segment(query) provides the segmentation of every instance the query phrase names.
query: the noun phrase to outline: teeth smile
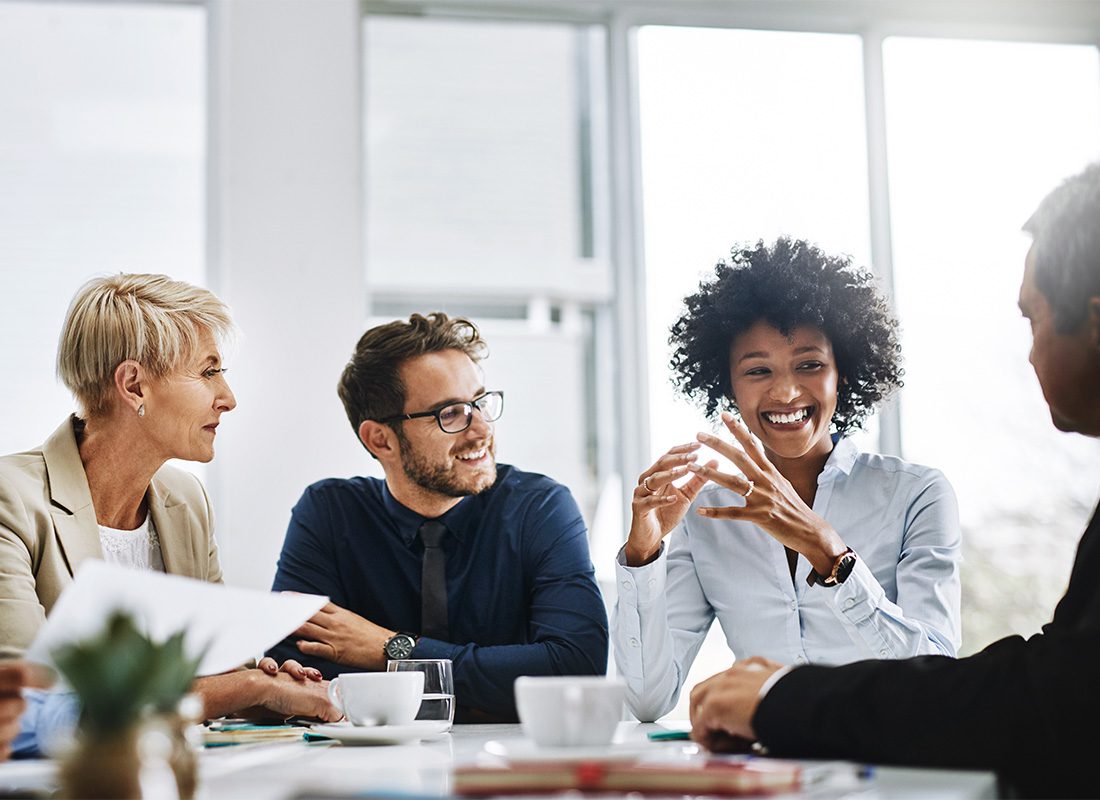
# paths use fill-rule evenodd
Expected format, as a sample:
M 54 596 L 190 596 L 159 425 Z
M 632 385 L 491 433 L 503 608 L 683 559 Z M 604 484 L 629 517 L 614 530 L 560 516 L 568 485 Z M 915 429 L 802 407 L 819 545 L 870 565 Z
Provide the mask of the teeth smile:
M 485 456 L 487 452 L 487 448 L 482 448 L 480 450 L 456 456 L 459 460 L 469 461 L 478 460 Z
M 766 420 L 773 423 L 782 424 L 788 424 L 800 422 L 809 416 L 811 409 L 807 407 L 791 413 L 784 413 L 764 412 L 763 415 Z

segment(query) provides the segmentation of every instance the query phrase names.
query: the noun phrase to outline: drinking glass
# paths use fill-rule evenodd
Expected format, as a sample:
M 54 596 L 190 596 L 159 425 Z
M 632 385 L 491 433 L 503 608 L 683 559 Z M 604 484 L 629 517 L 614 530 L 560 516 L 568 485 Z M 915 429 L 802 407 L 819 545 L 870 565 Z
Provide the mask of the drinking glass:
M 449 728 L 453 723 L 455 703 L 452 663 L 451 659 L 407 659 L 405 660 L 388 660 L 387 665 L 387 672 L 418 671 L 424 673 L 423 699 L 416 720 L 446 721 Z

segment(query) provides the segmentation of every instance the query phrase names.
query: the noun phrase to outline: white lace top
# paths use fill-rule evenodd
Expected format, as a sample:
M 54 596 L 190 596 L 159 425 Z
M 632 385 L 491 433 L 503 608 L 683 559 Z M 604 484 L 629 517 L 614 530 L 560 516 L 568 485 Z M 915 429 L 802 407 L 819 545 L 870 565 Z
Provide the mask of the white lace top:
M 101 548 L 106 562 L 132 568 L 165 572 L 159 539 L 149 514 L 144 521 L 136 530 L 120 530 L 99 525 Z

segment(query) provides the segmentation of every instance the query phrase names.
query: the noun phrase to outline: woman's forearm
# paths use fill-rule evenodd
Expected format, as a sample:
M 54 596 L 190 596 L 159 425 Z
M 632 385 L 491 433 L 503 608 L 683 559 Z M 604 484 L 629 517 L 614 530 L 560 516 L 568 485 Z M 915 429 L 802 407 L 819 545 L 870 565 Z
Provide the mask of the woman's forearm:
M 241 670 L 239 671 L 204 677 L 196 679 L 192 687 L 193 691 L 202 698 L 204 709 L 204 718 L 211 719 L 229 715 L 240 710 L 263 704 L 262 692 L 256 674 L 257 670 Z

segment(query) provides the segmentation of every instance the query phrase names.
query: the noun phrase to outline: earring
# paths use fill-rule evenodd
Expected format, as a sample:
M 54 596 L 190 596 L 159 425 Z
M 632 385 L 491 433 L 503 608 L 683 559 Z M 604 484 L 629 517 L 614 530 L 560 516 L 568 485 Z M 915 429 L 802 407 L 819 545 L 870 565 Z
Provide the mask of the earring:
M 144 417 L 145 415 L 145 407 L 143 403 L 139 405 L 137 412 L 137 413 L 139 417 Z

